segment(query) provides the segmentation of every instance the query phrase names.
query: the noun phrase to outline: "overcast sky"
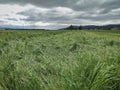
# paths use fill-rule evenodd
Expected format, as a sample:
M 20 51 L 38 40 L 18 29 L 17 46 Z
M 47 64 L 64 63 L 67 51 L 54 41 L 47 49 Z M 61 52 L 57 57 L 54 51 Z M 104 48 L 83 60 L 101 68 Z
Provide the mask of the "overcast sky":
M 47 28 L 52 29 L 64 27 L 71 25 L 94 25 L 112 24 L 116 24 L 120 23 L 120 0 L 0 0 L 0 25 L 22 26 L 26 27 L 43 28 Z

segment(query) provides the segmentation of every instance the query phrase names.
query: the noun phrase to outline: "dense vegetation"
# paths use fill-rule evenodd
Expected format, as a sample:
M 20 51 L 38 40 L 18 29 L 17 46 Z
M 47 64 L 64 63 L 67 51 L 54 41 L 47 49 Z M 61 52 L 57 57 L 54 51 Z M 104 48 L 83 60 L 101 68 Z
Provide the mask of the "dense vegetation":
M 74 31 L 0 31 L 0 90 L 120 90 L 120 31 L 76 31 L 72 30 Z

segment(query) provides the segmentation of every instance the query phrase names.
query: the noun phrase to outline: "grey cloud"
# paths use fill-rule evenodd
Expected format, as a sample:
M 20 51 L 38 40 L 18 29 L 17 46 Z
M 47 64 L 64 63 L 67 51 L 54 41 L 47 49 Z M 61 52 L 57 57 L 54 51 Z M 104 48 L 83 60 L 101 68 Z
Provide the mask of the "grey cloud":
M 19 21 L 17 19 L 13 18 L 6 18 L 7 20 L 14 21 Z
M 110 11 L 112 9 L 120 8 L 120 0 L 0 0 L 1 5 L 2 3 L 9 4 L 20 4 L 24 5 L 27 4 L 31 4 L 41 7 L 49 8 L 54 7 L 61 7 L 59 6 L 64 7 L 66 7 L 74 9 L 79 11 L 81 10 L 85 11 L 83 10 L 87 11 L 85 10 L 96 10 L 102 8 L 105 10 L 102 12 L 107 12 L 107 10 Z
M 4 21 L 2 20 L 0 20 L 0 23 L 4 23 Z
M 74 15 L 71 14 L 74 14 L 74 10 L 73 12 L 68 12 L 70 13 L 62 14 L 59 10 L 58 12 L 56 8 L 52 9 L 49 9 L 49 10 L 45 12 L 41 12 L 37 10 L 33 9 L 31 9 L 27 11 L 17 13 L 17 14 L 27 16 L 27 18 L 25 19 L 20 19 L 23 20 L 31 22 L 35 22 L 39 21 L 46 22 L 55 22 L 59 21 L 70 20 L 74 19 Z
M 65 6 L 70 6 L 70 4 L 74 4 L 72 3 L 79 1 L 77 0 L 0 0 L 1 5 L 2 3 L 5 4 L 24 4 L 22 5 L 27 4 L 31 4 L 44 7 L 52 7 Z
M 119 16 L 120 18 L 120 10 L 116 11 L 112 11 L 106 14 L 100 14 L 101 11 L 99 9 L 98 13 L 97 11 L 86 11 L 88 12 L 84 11 L 81 15 L 80 11 L 78 11 L 72 10 L 71 12 L 64 14 L 63 15 L 60 11 L 56 11 L 58 10 L 54 8 L 55 9 L 49 9 L 48 11 L 44 12 L 45 13 L 39 11 L 39 10 L 34 9 L 30 9 L 30 10 L 18 13 L 18 14 L 23 15 L 28 17 L 25 19 L 21 19 L 24 21 L 30 22 L 32 23 L 40 21 L 45 22 L 51 23 L 62 24 L 80 24 L 87 20 L 89 20 L 93 22 L 97 21 L 102 22 L 102 21 L 115 20 L 120 19 Z
M 115 9 L 120 8 L 120 0 L 0 0 L 1 5 L 2 3 L 9 4 L 19 4 L 23 5 L 30 4 L 35 5 L 39 7 L 49 8 L 58 7 L 67 7 L 72 9 L 76 11 L 92 11 L 96 12 L 97 10 L 101 10 L 100 14 L 104 14 L 108 13 L 112 10 Z
M 110 12 L 111 10 L 120 8 L 120 0 L 108 0 L 110 1 L 105 0 L 107 1 L 103 3 L 100 8 L 103 8 L 103 11 L 100 13 L 104 14 Z
M 63 24 L 90 24 L 91 22 L 95 23 L 96 22 L 101 22 L 101 23 L 106 21 L 115 20 L 120 20 L 120 10 L 117 9 L 120 9 L 120 0 L 0 0 L 0 4 L 17 4 L 22 5 L 31 4 L 37 7 L 37 8 L 36 8 L 31 9 L 17 13 L 18 15 L 22 15 L 27 17 L 28 18 L 20 19 L 21 20 L 25 22 L 35 23 L 41 21 L 39 22 L 48 23 L 52 23 L 56 24 L 56 27 L 58 24 L 58 27 L 62 25 Z M 44 9 L 46 9 L 48 10 L 42 11 L 41 12 L 38 8 Z M 68 12 L 66 9 L 66 12 L 64 9 L 64 8 L 68 9 Z M 59 10 L 56 8 L 61 7 L 63 7 L 59 9 Z M 63 10 L 66 13 L 62 13 Z M 13 20 L 15 19 L 10 19 L 9 17 L 9 20 Z M 115 10 L 117 11 L 114 11 Z

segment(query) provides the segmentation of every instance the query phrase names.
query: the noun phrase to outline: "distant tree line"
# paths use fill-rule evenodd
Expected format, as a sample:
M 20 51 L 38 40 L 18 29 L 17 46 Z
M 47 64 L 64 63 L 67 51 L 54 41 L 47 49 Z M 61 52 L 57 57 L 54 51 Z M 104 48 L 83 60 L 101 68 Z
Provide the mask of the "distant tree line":
M 102 26 L 94 25 L 88 25 L 84 26 L 86 25 L 82 26 L 83 25 L 77 26 L 71 25 L 67 27 L 62 29 L 63 30 L 120 30 L 120 24 L 112 24 L 108 25 L 100 25 Z
M 76 26 L 71 25 L 65 29 L 72 30 L 77 29 L 78 30 L 82 30 L 82 25 L 78 26 Z

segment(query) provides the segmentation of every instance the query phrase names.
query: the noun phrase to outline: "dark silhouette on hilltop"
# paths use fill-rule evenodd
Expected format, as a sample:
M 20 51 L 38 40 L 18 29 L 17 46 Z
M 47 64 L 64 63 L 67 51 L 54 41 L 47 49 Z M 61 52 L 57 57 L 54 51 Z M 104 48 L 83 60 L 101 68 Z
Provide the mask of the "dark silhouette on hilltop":
M 75 29 L 79 30 L 82 30 L 82 26 L 81 25 L 79 26 L 75 26 L 71 25 L 68 27 L 64 29 L 69 30 L 77 30 Z
M 65 28 L 59 29 L 62 30 L 96 30 L 94 29 L 99 30 L 120 30 L 120 24 L 111 24 L 109 25 L 104 25 L 100 26 L 94 25 L 80 26 L 82 25 L 78 26 L 75 26 L 71 25 Z

